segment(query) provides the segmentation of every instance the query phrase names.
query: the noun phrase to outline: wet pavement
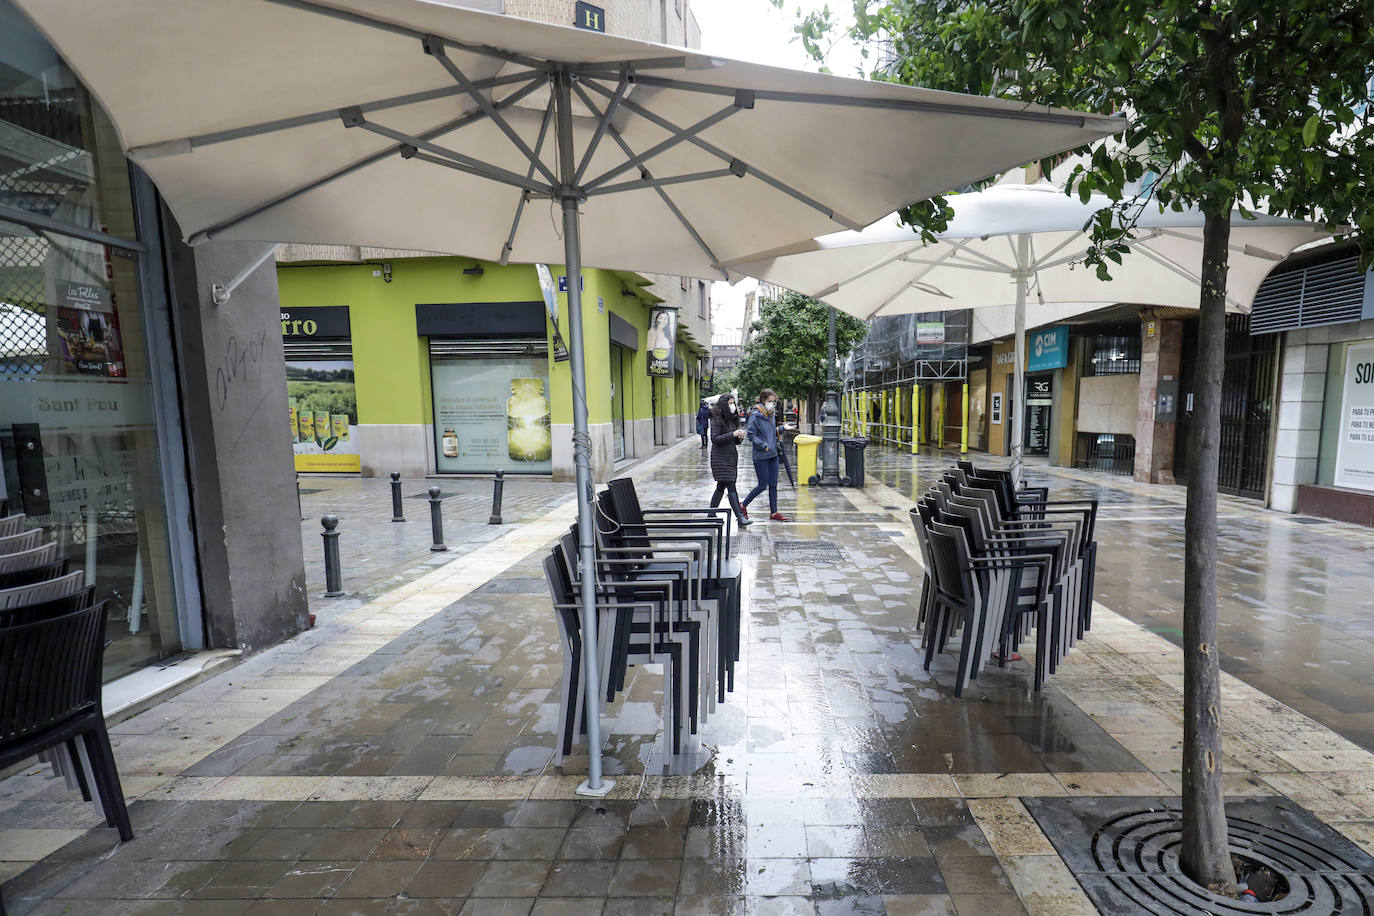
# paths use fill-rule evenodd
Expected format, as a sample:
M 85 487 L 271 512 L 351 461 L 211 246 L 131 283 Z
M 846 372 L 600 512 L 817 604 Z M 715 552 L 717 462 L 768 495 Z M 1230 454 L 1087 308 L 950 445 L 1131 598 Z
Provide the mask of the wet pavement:
M 604 801 L 572 795 L 586 768 L 586 753 L 552 765 L 560 658 L 540 566 L 545 546 L 574 519 L 569 501 L 465 547 L 458 562 L 404 574 L 405 584 L 384 589 L 394 571 L 333 604 L 319 627 L 113 729 L 117 758 L 138 836 L 124 845 L 73 795 L 35 766 L 0 783 L 0 880 L 13 913 L 708 913 L 1069 914 L 1098 912 L 1025 800 L 1168 798 L 1178 793 L 1182 654 L 1167 638 L 1125 618 L 1172 604 L 1169 531 L 1182 493 L 1096 477 L 1086 484 L 1037 468 L 1059 494 L 1090 488 L 1105 495 L 1094 628 L 1038 696 L 1029 690 L 1031 660 L 985 671 L 961 700 L 953 698 L 951 658 L 922 671 L 914 616 L 922 569 L 906 513 L 912 492 L 949 459 L 871 451 L 869 489 L 783 492 L 789 523 L 757 522 L 738 543 L 746 564 L 743 651 L 735 690 L 704 726 L 694 752 L 665 760 L 659 732 L 662 676 L 641 666 L 607 716 L 607 770 L 618 784 Z M 1374 851 L 1374 755 L 1235 676 L 1225 677 L 1227 794 L 1301 807 L 1367 850 Z M 698 505 L 711 491 L 704 455 L 688 441 L 634 472 L 645 505 Z M 1225 500 L 1227 557 L 1253 547 L 1269 513 Z M 1350 588 L 1348 577 L 1313 584 L 1313 573 L 1234 589 L 1251 595 Z M 1331 524 L 1328 546 L 1302 556 L 1357 556 L 1368 533 Z M 1326 610 L 1359 633 L 1355 615 Z
M 1258 501 L 1222 495 L 1219 508 L 1218 577 L 1219 642 L 1224 670 L 1329 727 L 1369 751 L 1374 746 L 1374 530 L 1345 523 L 1268 511 Z M 1066 498 L 1099 499 L 1097 600 L 1178 645 L 1182 639 L 1184 486 L 1150 485 L 1104 474 L 1044 467 L 1043 461 L 1028 471 Z M 870 452 L 873 476 L 908 497 L 924 488 L 952 459 L 932 452 L 914 459 L 893 450 Z M 1005 461 L 972 454 L 974 462 L 1005 466 Z

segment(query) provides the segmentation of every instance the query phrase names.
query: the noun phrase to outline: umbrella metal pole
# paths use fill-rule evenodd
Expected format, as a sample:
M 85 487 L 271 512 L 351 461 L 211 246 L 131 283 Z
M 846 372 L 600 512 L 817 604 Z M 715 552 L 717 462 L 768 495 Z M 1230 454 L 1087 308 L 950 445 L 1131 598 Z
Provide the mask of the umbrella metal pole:
M 581 288 L 580 219 L 577 206 L 584 197 L 572 184 L 577 171 L 572 139 L 571 76 L 564 70 L 557 75 L 555 86 L 559 172 L 564 185 L 557 190 L 562 208 L 567 283 L 570 371 L 572 383 L 573 443 L 578 509 L 577 518 L 580 548 L 583 653 L 585 690 L 585 719 L 588 743 L 588 778 L 575 790 L 580 795 L 605 796 L 614 786 L 614 780 L 604 780 L 602 775 L 600 705 L 599 658 L 597 624 L 595 542 L 591 461 L 591 441 L 589 437 Z
M 1026 302 L 1029 274 L 1029 235 L 1022 234 L 1017 237 L 1017 269 L 1013 275 L 1016 281 L 1014 376 L 1014 396 L 1011 413 L 1012 445 L 1012 467 L 1013 485 L 1019 487 L 1022 478 L 1023 462 L 1025 404 L 1025 368 Z

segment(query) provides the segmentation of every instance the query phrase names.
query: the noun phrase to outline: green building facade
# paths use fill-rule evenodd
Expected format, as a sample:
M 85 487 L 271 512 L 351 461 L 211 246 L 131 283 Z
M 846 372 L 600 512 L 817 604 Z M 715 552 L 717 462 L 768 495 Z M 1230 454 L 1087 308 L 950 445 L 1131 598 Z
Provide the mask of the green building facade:
M 503 265 L 454 257 L 427 256 L 345 260 L 304 260 L 316 251 L 286 249 L 280 254 L 277 270 L 287 368 L 291 436 L 297 471 L 385 476 L 395 469 L 408 477 L 451 474 L 523 473 L 573 479 L 571 363 L 556 357 L 568 336 L 566 292 L 557 295 L 561 340 L 556 341 L 534 265 Z M 692 432 L 707 344 L 679 329 L 672 378 L 651 378 L 647 371 L 646 339 L 653 309 L 663 301 L 648 291 L 649 280 L 629 272 L 585 269 L 582 302 L 594 475 L 601 481 L 612 475 L 617 463 L 642 458 Z M 549 265 L 557 285 L 565 291 L 567 280 L 561 266 Z

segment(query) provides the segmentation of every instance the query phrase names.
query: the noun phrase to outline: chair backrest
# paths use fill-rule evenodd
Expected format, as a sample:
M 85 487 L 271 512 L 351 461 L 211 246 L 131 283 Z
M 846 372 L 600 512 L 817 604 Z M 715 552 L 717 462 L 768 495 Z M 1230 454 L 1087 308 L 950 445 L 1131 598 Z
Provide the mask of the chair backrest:
M 6 537 L 23 531 L 26 519 L 25 514 L 21 513 L 14 515 L 9 515 L 4 517 L 0 517 L 0 537 Z
M 0 627 L 0 671 L 8 672 L 0 681 L 0 748 L 85 713 L 100 714 L 101 676 L 107 605 L 102 601 L 87 608 L 58 616 L 7 627 Z
M 67 596 L 81 590 L 84 586 L 85 572 L 78 570 L 54 579 L 8 589 L 0 590 L 0 610 L 17 608 Z
M 607 514 L 616 522 L 615 540 L 618 547 L 641 550 L 637 558 L 648 559 L 652 556 L 651 543 L 644 522 L 643 511 L 631 478 L 617 478 L 608 482 L 605 493 Z M 634 554 L 622 554 L 628 558 L 636 558 Z
M 27 550 L 5 556 L 0 556 L 0 573 L 4 573 L 31 568 L 51 562 L 57 558 L 57 545 L 54 541 Z
M 51 562 L 23 569 L 0 573 L 0 589 L 7 589 L 29 584 L 47 581 L 67 574 L 68 558 L 59 558 Z
M 35 603 L 0 610 L 0 627 L 17 625 L 62 615 L 87 608 L 95 603 L 94 599 L 96 586 L 90 585 L 70 594 Z
M 554 616 L 558 621 L 558 632 L 574 651 L 583 643 L 577 612 L 568 607 L 555 607 L 559 604 L 574 604 L 578 598 L 574 595 L 572 583 L 567 576 L 567 567 L 563 560 L 562 552 L 556 546 L 544 559 L 544 577 L 548 582 L 548 592 L 554 601 Z
M 937 522 L 926 531 L 935 571 L 934 579 L 939 590 L 956 601 L 965 602 L 971 599 L 968 578 L 969 572 L 967 550 L 960 551 L 962 530 Z
M 0 536 L 0 556 L 8 556 L 40 546 L 44 539 L 44 533 L 42 529 L 32 529 L 5 536 Z

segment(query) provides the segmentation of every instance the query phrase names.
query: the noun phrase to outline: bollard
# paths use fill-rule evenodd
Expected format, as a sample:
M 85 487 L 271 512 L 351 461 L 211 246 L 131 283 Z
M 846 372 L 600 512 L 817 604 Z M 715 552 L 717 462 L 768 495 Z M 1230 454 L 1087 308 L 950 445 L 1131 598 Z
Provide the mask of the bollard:
M 391 483 L 391 491 L 393 515 L 392 522 L 404 522 L 401 488 L 400 471 L 394 471 L 390 473 Z
M 446 551 L 447 547 L 444 543 L 440 492 L 440 487 L 434 486 L 429 489 L 433 543 L 430 549 L 434 552 Z
M 297 472 L 295 483 L 299 518 L 303 521 L 304 517 L 301 499 L 301 489 L 299 481 L 299 475 Z
M 493 495 L 492 509 L 489 524 L 494 525 L 499 525 L 503 523 L 501 517 L 504 481 L 504 471 L 498 469 L 495 473 Z
M 325 597 L 339 597 L 344 595 L 341 580 L 340 558 L 338 540 L 340 534 L 337 530 L 338 520 L 335 515 L 324 515 L 321 520 L 324 531 L 322 535 L 324 546 L 326 589 Z

